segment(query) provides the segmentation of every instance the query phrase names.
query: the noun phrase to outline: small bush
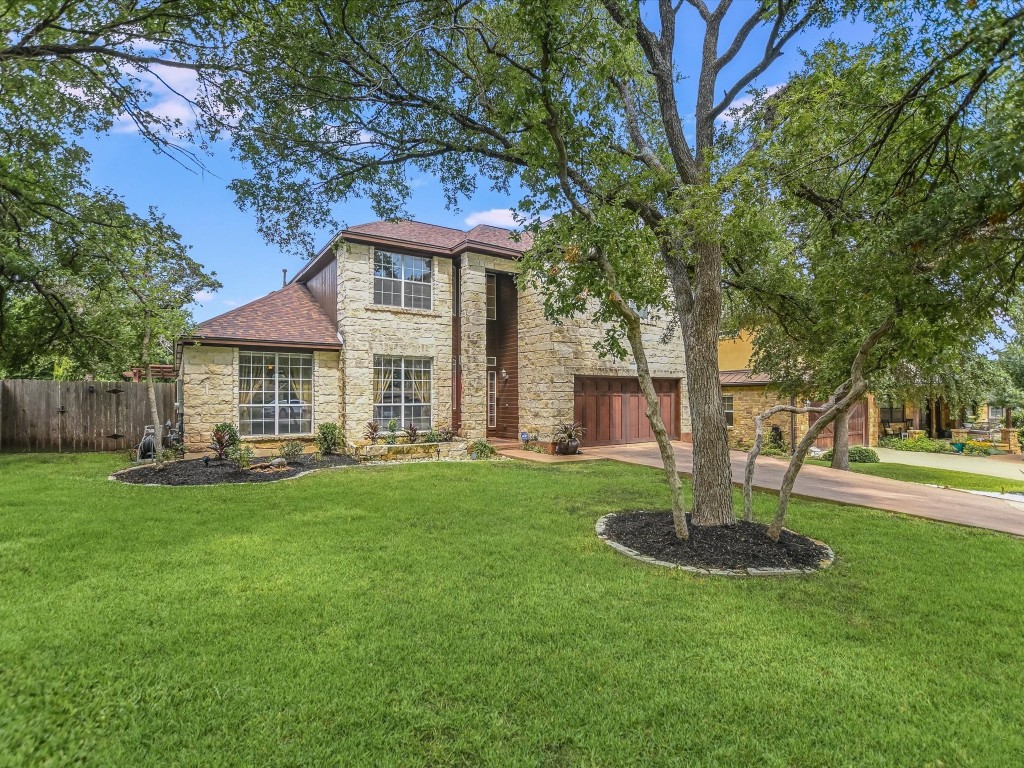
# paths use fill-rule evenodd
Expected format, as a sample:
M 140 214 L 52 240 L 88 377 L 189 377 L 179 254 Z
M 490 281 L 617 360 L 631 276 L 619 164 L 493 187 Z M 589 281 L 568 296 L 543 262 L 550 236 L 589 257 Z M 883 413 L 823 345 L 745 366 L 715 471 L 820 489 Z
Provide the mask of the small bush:
M 414 424 L 410 423 L 405 428 L 405 433 L 409 443 L 412 444 L 417 442 L 421 434 L 419 428 Z
M 316 464 L 323 462 L 324 454 L 319 450 L 315 450 L 311 455 L 311 461 Z
M 397 444 L 397 433 L 394 431 L 389 431 L 384 434 L 384 440 L 385 444 L 389 445 L 393 445 Z
M 305 447 L 303 442 L 296 440 L 290 440 L 281 445 L 278 450 L 279 456 L 284 459 L 287 463 L 293 463 L 304 453 Z
M 438 442 L 452 442 L 455 437 L 455 432 L 448 424 L 442 424 L 437 427 L 435 431 L 436 431 L 438 438 Z
M 319 424 L 315 440 L 318 451 L 322 454 L 327 455 L 336 453 L 340 443 L 340 432 L 337 424 L 332 422 Z
M 251 467 L 255 460 L 255 453 L 250 445 L 239 442 L 231 447 L 227 452 L 227 456 L 235 465 L 240 470 L 246 470 Z
M 902 439 L 894 437 L 883 437 L 879 442 L 880 447 L 901 451 L 935 453 L 952 453 L 956 450 L 947 442 L 921 436 L 908 439 Z
M 1003 452 L 991 444 L 975 440 L 968 440 L 964 445 L 963 454 L 969 456 L 987 456 L 1000 454 Z
M 398 420 L 393 418 L 388 421 L 387 426 L 387 431 L 395 434 L 398 430 Z
M 380 436 L 381 430 L 380 424 L 374 421 L 368 421 L 364 429 L 364 437 L 369 440 L 370 440 L 371 444 L 376 444 L 377 440 Z
M 435 429 L 431 429 L 425 434 L 424 441 L 428 443 L 434 443 L 441 442 L 439 432 Z
M 469 450 L 471 454 L 475 454 L 477 459 L 487 459 L 492 457 L 496 454 L 496 450 L 488 443 L 484 440 L 477 440 L 471 444 Z
M 167 464 L 180 458 L 178 452 L 173 448 L 168 448 L 158 452 L 154 458 L 154 468 L 157 470 L 161 470 L 165 469 Z
M 233 424 L 229 423 L 222 423 L 215 426 L 212 435 L 210 447 L 215 453 L 216 459 L 221 460 L 226 458 L 231 448 L 238 445 L 240 440 L 237 430 Z
M 880 460 L 878 455 L 873 449 L 863 446 L 851 446 L 849 449 L 849 459 L 851 463 L 878 463 Z M 819 458 L 826 461 L 831 461 L 833 456 L 833 450 L 830 449 L 819 455 Z

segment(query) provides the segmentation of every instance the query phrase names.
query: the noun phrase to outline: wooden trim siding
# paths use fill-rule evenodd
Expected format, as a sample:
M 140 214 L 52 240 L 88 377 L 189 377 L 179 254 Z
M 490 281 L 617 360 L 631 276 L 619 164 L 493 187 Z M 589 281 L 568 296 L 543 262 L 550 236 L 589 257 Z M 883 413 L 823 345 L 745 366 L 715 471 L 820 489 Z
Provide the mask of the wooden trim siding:
M 517 438 L 519 431 L 519 412 L 518 389 L 519 380 L 518 349 L 518 295 L 515 279 L 512 275 L 495 273 L 497 310 L 496 320 L 486 320 L 486 356 L 494 358 L 495 365 L 487 369 L 496 373 L 496 412 L 495 426 L 487 428 L 487 437 Z M 502 371 L 506 373 L 506 378 L 501 375 Z

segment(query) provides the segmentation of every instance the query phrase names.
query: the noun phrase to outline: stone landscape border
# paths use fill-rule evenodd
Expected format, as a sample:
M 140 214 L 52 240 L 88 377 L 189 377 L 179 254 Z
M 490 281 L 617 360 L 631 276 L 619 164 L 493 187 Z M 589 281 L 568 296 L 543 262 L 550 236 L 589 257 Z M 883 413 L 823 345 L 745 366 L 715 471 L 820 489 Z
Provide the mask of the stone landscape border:
M 808 575 L 817 573 L 828 568 L 834 563 L 835 555 L 832 549 L 826 544 L 809 537 L 805 537 L 824 548 L 826 555 L 819 563 L 818 568 L 761 568 L 725 569 L 703 568 L 664 561 L 644 555 L 611 539 L 607 532 L 607 522 L 623 513 L 608 513 L 595 522 L 595 530 L 599 538 L 614 549 L 631 558 L 648 564 L 680 570 L 699 575 L 710 576 L 744 577 L 759 576 L 785 576 Z

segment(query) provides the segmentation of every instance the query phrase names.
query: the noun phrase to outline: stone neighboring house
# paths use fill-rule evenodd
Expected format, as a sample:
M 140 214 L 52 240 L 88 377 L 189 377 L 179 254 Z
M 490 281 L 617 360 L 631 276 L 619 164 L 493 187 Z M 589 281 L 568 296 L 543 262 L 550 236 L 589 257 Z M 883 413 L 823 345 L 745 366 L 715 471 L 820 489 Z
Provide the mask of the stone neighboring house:
M 344 229 L 282 289 L 205 322 L 178 346 L 185 444 L 189 450 L 205 450 L 216 423 L 235 423 L 244 439 L 269 448 L 287 439 L 310 439 L 320 423 L 338 423 L 349 446 L 362 439 L 367 422 L 413 424 L 422 430 L 448 424 L 466 438 L 517 438 L 526 429 L 548 444 L 557 423 L 576 419 L 586 427 L 584 445 L 653 441 L 631 360 L 600 359 L 593 346 L 604 330 L 580 317 L 557 324 L 545 320 L 541 298 L 533 289 L 520 290 L 515 278 L 531 239 L 497 227 L 479 226 L 467 231 L 410 221 L 380 221 Z M 673 439 L 688 439 L 690 433 L 682 345 L 678 332 L 663 343 L 666 322 L 650 321 L 643 332 L 665 422 Z
M 796 399 L 783 397 L 772 390 L 770 377 L 751 370 L 752 336 L 745 331 L 735 336 L 723 337 L 719 342 L 720 379 L 731 447 L 747 450 L 752 444 L 754 437 L 754 417 L 775 405 L 796 403 Z M 883 418 L 873 397 L 869 395 L 850 410 L 850 445 L 877 445 Z M 817 415 L 779 413 L 766 422 L 763 430 L 766 442 L 772 426 L 780 428 L 787 447 L 791 447 L 806 434 Z M 832 447 L 833 427 L 830 425 L 815 442 L 815 446 L 825 449 Z

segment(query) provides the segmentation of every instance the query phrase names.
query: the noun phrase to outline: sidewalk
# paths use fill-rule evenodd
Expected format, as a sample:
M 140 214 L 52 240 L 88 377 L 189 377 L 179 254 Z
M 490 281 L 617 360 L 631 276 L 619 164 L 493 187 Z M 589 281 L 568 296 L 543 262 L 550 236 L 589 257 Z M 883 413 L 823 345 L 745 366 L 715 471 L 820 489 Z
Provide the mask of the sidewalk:
M 800 473 L 793 492 L 797 496 L 901 513 L 929 519 L 1024 536 L 1024 500 L 1019 503 L 986 497 L 955 490 L 938 488 L 805 464 Z M 656 445 L 649 443 L 586 448 L 588 455 L 658 468 L 663 466 Z M 753 487 L 761 491 L 778 492 L 787 464 L 784 460 L 765 457 L 758 459 Z M 674 442 L 679 473 L 689 475 L 692 471 L 692 445 Z M 742 478 L 747 454 L 734 451 L 731 455 L 733 479 Z
M 1024 482 L 1024 457 L 1009 455 L 997 457 L 974 457 L 955 454 L 937 454 L 894 450 L 880 447 L 875 449 L 882 462 L 957 471 Z

